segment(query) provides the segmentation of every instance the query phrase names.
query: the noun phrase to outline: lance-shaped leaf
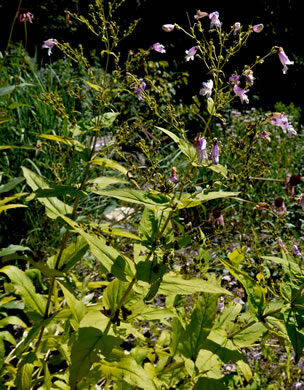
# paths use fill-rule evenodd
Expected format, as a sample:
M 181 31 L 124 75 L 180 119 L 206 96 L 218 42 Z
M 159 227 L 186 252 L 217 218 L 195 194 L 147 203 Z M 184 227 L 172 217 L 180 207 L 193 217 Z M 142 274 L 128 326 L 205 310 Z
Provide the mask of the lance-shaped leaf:
M 83 302 L 75 297 L 72 292 L 67 289 L 62 283 L 58 282 L 57 282 L 62 290 L 64 295 L 64 297 L 71 311 L 76 322 L 74 327 L 77 331 L 78 325 L 86 313 L 86 308 Z
M 114 248 L 108 245 L 107 245 L 106 241 L 101 234 L 96 235 L 93 232 L 87 231 L 79 224 L 75 222 L 69 218 L 61 215 L 62 220 L 63 219 L 76 231 L 86 240 L 92 252 L 105 269 L 110 272 L 119 279 L 123 281 L 132 280 L 136 272 L 134 262 L 126 256 L 122 254 Z
M 0 213 L 6 210 L 21 207 L 27 207 L 26 205 L 18 204 L 6 204 L 9 202 L 16 199 L 17 198 L 27 195 L 27 193 L 20 193 L 0 200 Z
M 86 147 L 77 140 L 73 138 L 64 136 L 61 136 L 49 134 L 40 134 L 38 137 L 46 139 L 53 141 L 56 141 L 64 144 L 70 147 L 72 147 L 76 149 L 77 151 L 81 151 L 85 149 Z
M 240 193 L 236 192 L 211 192 L 207 194 L 201 193 L 200 193 L 193 196 L 189 194 L 184 194 L 181 198 L 180 203 L 177 204 L 177 208 L 186 208 L 195 207 L 202 203 L 212 200 L 216 199 L 234 197 L 238 195 Z
M 22 298 L 25 306 L 25 310 L 29 316 L 34 318 L 38 316 L 38 317 L 42 318 L 44 315 L 46 304 L 46 299 L 39 294 L 37 294 L 30 278 L 23 271 L 18 268 L 14 266 L 10 265 L 0 269 L 0 272 L 5 273 L 10 279 L 16 291 Z
M 98 192 L 94 191 L 100 195 L 109 197 L 113 197 L 129 203 L 133 203 L 143 205 L 150 208 L 157 210 L 170 210 L 170 202 L 168 198 L 162 194 L 158 192 L 151 192 L 151 193 L 131 188 L 122 188 L 120 189 L 115 189 L 99 191 Z
M 46 208 L 46 212 L 48 216 L 52 219 L 56 219 L 60 214 L 72 214 L 72 207 L 64 203 L 55 197 L 51 197 L 49 198 L 38 198 L 39 202 L 43 204 Z M 23 173 L 28 185 L 35 191 L 39 189 L 49 189 L 48 184 L 38 175 L 27 168 L 22 166 Z
M 9 191 L 16 187 L 19 184 L 23 181 L 24 181 L 24 178 L 22 177 L 18 177 L 10 180 L 5 184 L 0 185 L 0 193 L 4 193 Z
M 191 318 L 190 324 L 187 326 L 182 339 L 181 349 L 184 356 L 195 360 L 199 352 L 204 341 L 207 337 L 210 332 L 215 320 L 216 315 L 217 311 L 217 304 L 218 296 L 217 294 L 203 293 L 198 299 L 193 312 Z
M 193 145 L 190 144 L 187 140 L 180 138 L 170 131 L 160 127 L 156 126 L 155 127 L 159 130 L 160 130 L 165 133 L 172 139 L 176 142 L 179 148 L 183 154 L 185 154 L 190 162 L 196 162 L 197 160 L 197 152 Z
M 297 311 L 291 307 L 284 311 L 284 320 L 288 335 L 295 353 L 295 362 L 297 363 L 301 357 L 304 346 L 304 319 L 303 321 L 304 310 L 299 310 Z
M 220 258 L 219 259 L 221 262 L 236 279 L 242 284 L 246 291 L 248 297 L 249 305 L 249 309 L 254 316 L 259 320 L 263 312 L 266 304 L 265 297 L 265 289 L 261 286 L 251 277 L 244 272 L 235 267 L 227 262 Z
M 33 363 L 38 359 L 35 353 L 31 352 L 23 358 L 18 366 L 18 369 L 17 374 L 15 380 L 15 385 L 17 386 L 17 390 L 30 390 L 33 388 L 32 385 L 32 376 L 34 368 L 34 364 Z
M 102 176 L 88 181 L 86 190 L 89 191 L 97 191 L 102 190 L 108 186 L 110 185 L 117 184 L 129 184 L 129 182 L 125 180 L 118 177 L 106 176 Z
M 192 294 L 198 292 L 204 292 L 214 294 L 228 295 L 232 295 L 229 291 L 223 288 L 216 286 L 214 282 L 202 280 L 203 279 L 197 278 L 183 279 L 178 275 L 172 272 L 165 275 L 164 276 L 158 292 L 165 295 L 173 295 L 171 294 L 180 295 L 185 295 Z

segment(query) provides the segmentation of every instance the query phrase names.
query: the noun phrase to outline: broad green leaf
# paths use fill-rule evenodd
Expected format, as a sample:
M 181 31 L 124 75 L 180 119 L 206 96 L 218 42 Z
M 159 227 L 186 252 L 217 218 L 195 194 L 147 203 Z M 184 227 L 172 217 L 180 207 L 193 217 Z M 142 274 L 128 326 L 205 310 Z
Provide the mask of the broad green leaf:
M 118 177 L 103 176 L 88 181 L 87 183 L 88 187 L 87 190 L 90 191 L 93 189 L 98 190 L 96 191 L 101 190 L 105 188 L 110 185 L 119 184 L 129 184 L 129 182 L 125 180 Z
M 121 282 L 123 281 L 116 279 L 112 281 L 111 281 L 104 291 L 103 292 L 103 303 L 105 304 L 105 308 L 107 309 L 111 309 L 112 313 L 114 313 L 123 296 L 124 296 L 129 286 L 129 283 L 125 282 Z M 130 300 L 134 299 L 135 295 L 135 291 L 131 290 L 127 297 L 128 298 L 124 301 L 124 305 L 127 305 Z
M 203 203 L 211 200 L 223 198 L 234 197 L 238 195 L 240 193 L 236 192 L 211 192 L 207 194 L 201 193 L 199 193 L 192 197 L 192 196 L 188 194 L 184 194 L 181 199 L 180 203 L 177 204 L 177 208 L 186 208 L 195 207 Z
M 19 326 L 23 328 L 27 328 L 27 326 L 19 317 L 15 316 L 9 316 L 2 318 L 0 321 L 0 328 L 4 328 L 5 327 L 8 325 L 15 325 Z
M 213 164 L 206 167 L 206 168 L 211 170 L 222 175 L 223 177 L 227 178 L 228 171 L 227 168 L 220 164 L 215 165 Z
M 186 357 L 190 358 L 195 360 L 201 348 L 201 346 L 208 335 L 209 334 L 214 323 L 217 311 L 217 305 L 218 295 L 209 293 L 203 293 L 198 299 L 191 317 L 191 323 L 187 326 L 182 339 L 182 344 L 181 349 Z
M 112 126 L 115 120 L 120 114 L 121 113 L 115 112 L 107 112 L 95 118 L 94 119 L 94 123 L 97 128 L 97 130 L 105 128 L 108 128 Z
M 261 323 L 256 323 L 239 333 L 235 336 L 233 337 L 233 341 L 236 346 L 240 348 L 244 348 L 249 346 L 255 343 L 267 330 L 265 326 Z
M 170 350 L 170 352 L 173 356 L 177 354 L 179 351 L 179 344 L 183 341 L 184 329 L 181 323 L 179 318 L 175 317 L 172 322 L 171 333 L 170 331 L 171 338 L 171 342 L 169 346 Z
M 247 382 L 251 382 L 250 381 L 252 378 L 252 372 L 250 367 L 248 363 L 242 360 L 240 360 L 236 362 L 236 364 L 241 371 L 245 378 Z
M 88 195 L 83 191 L 79 190 L 71 186 L 67 186 L 61 185 L 63 186 L 55 186 L 54 188 L 42 189 L 40 188 L 35 191 L 35 194 L 37 198 L 43 198 L 48 197 L 46 198 L 60 196 L 65 196 L 67 195 L 74 198 L 84 198 Z
M 10 180 L 5 184 L 0 185 L 0 193 L 3 193 L 8 192 L 14 188 L 23 181 L 24 181 L 24 178 L 22 177 L 17 177 Z
M 105 335 L 98 329 L 93 327 L 91 328 L 79 328 L 77 335 L 72 347 L 71 354 L 70 379 L 70 383 L 71 389 L 77 389 L 77 382 L 83 377 L 87 375 L 93 363 L 99 362 L 102 357 L 108 357 L 111 353 L 113 349 L 122 343 L 122 339 L 109 335 Z
M 92 252 L 105 269 L 110 272 L 119 279 L 123 281 L 132 280 L 136 272 L 134 263 L 126 256 L 122 254 L 111 246 L 107 245 L 106 241 L 101 234 L 96 235 L 96 234 L 90 232 L 86 232 L 85 228 L 81 225 L 62 215 L 61 216 L 62 220 L 63 219 L 76 231 L 87 241 Z
M 249 309 L 254 316 L 259 320 L 264 310 L 266 302 L 265 299 L 265 289 L 261 286 L 251 277 L 244 272 L 235 267 L 227 262 L 220 258 L 219 259 L 221 262 L 236 279 L 242 284 L 246 291 L 248 297 L 249 305 Z
M 43 204 L 46 208 L 46 212 L 48 216 L 52 219 L 56 219 L 60 214 L 72 214 L 72 207 L 64 203 L 55 197 L 51 197 L 49 198 L 38 198 L 39 202 Z M 39 189 L 49 189 L 48 185 L 42 178 L 32 171 L 25 167 L 22 167 L 23 173 L 28 185 L 35 191 Z
M 19 245 L 14 245 L 12 244 L 7 247 L 2 249 L 0 252 L 0 257 L 7 256 L 16 253 L 18 251 L 31 251 L 31 249 L 30 248 Z
M 215 325 L 215 328 L 223 329 L 227 329 L 231 323 L 233 323 L 241 311 L 242 310 L 242 306 L 241 304 L 232 302 L 231 304 L 225 305 L 225 308 L 223 312 L 217 317 Z
M 64 297 L 72 313 L 75 320 L 78 325 L 86 313 L 86 308 L 83 302 L 75 297 L 63 284 L 57 281 L 64 294 Z
M 151 192 L 151 193 L 131 188 L 122 188 L 120 189 L 114 189 L 99 191 L 92 191 L 102 196 L 111 197 L 125 201 L 129 203 L 133 203 L 143 205 L 150 208 L 157 210 L 171 210 L 169 199 L 162 194 L 158 192 Z
M 217 286 L 212 282 L 206 281 L 199 278 L 183 279 L 179 276 L 171 272 L 163 276 L 163 280 L 160 285 L 159 292 L 160 294 L 169 295 L 175 294 L 176 295 L 186 295 L 195 293 L 200 292 L 204 292 L 214 294 L 228 295 L 232 295 L 229 291 Z
M 95 310 L 88 310 L 88 311 L 82 319 L 79 325 L 79 328 L 96 328 L 102 331 L 103 332 L 106 328 L 110 318 L 101 313 L 101 311 L 99 310 L 93 309 Z
M 108 362 L 103 360 L 100 365 L 101 372 L 110 380 L 113 380 L 115 384 L 115 382 L 121 381 L 133 386 L 136 388 L 141 388 L 147 390 L 157 390 L 157 387 L 154 385 L 152 377 L 148 375 L 147 371 L 137 364 L 135 360 L 127 357 L 128 358 L 123 358 L 119 361 L 114 361 Z
M 156 126 L 155 126 L 157 129 L 165 133 L 172 139 L 176 142 L 178 146 L 182 153 L 186 155 L 190 162 L 196 162 L 197 160 L 197 152 L 193 145 L 191 144 L 186 140 L 180 138 L 170 131 L 160 127 Z
M 92 230 L 96 229 L 101 232 L 111 236 L 127 237 L 128 238 L 140 241 L 140 237 L 132 233 L 121 228 L 115 227 L 114 227 L 110 224 L 100 224 L 90 223 L 88 226 L 92 227 Z
M 87 148 L 86 147 L 86 146 L 81 143 L 77 140 L 71 137 L 61 136 L 49 134 L 39 134 L 38 137 L 62 143 L 70 147 L 72 147 L 76 149 L 77 151 L 81 151 Z
M 208 378 L 219 379 L 224 375 L 221 373 L 221 369 L 222 363 L 218 356 L 216 354 L 209 350 L 204 349 L 200 349 L 198 353 L 197 360 L 196 358 L 195 364 L 199 371 L 201 375 Z
M 31 352 L 23 358 L 18 366 L 17 377 L 16 375 L 15 384 L 17 386 L 17 390 L 30 390 L 33 388 L 32 385 L 32 376 L 34 368 L 34 364 L 35 360 L 39 360 L 38 359 L 35 353 Z
M 160 308 L 148 307 L 146 305 L 139 315 L 144 320 L 150 321 L 157 320 L 162 320 L 176 316 L 176 314 L 173 310 Z
M 232 263 L 236 265 L 242 263 L 245 257 L 245 246 L 241 247 L 243 248 L 238 248 L 236 249 L 232 252 L 227 255 L 227 256 Z
M 295 275 L 301 275 L 302 273 L 301 269 L 297 263 L 296 263 L 292 257 L 287 255 L 288 256 L 281 257 L 283 258 L 272 256 L 262 256 L 263 259 L 274 262 L 277 264 L 278 264 L 282 265 L 286 272 L 290 271 L 291 272 Z
M 42 318 L 45 312 L 46 302 L 45 298 L 39 294 L 37 294 L 31 280 L 25 273 L 15 266 L 10 265 L 0 269 L 0 272 L 5 273 L 10 279 L 15 289 L 17 294 L 21 295 L 25 306 L 25 310 L 30 316 L 34 313 L 38 314 Z
M 218 379 L 211 378 L 205 377 L 203 377 L 198 380 L 193 388 L 193 390 L 227 390 L 227 386 L 222 380 Z

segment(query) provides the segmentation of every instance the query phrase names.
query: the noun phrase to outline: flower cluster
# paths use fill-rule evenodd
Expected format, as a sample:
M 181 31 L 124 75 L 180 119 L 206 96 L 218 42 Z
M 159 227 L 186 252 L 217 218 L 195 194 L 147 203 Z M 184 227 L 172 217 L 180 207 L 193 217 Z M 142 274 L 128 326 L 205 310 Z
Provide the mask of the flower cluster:
M 199 164 L 201 165 L 203 161 L 207 164 L 211 159 L 213 163 L 213 164 L 217 165 L 219 162 L 219 148 L 217 138 L 213 138 L 213 145 L 210 152 L 208 157 L 207 148 L 207 143 L 206 139 L 199 134 L 195 137 L 193 144 L 197 151 L 197 156 Z
M 29 21 L 27 22 L 33 23 L 32 21 L 34 17 L 34 15 L 30 12 L 24 9 L 21 9 L 21 11 L 19 15 L 19 20 L 21 23 L 24 22 Z

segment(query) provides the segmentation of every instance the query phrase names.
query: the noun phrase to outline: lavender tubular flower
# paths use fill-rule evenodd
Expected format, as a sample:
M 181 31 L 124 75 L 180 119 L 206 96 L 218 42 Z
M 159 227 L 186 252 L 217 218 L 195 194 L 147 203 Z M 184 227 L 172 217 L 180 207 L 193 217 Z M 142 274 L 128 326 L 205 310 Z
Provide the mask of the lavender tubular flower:
M 176 167 L 172 167 L 171 170 L 171 174 L 169 180 L 174 184 L 178 183 L 177 171 Z
M 200 134 L 198 134 L 194 140 L 194 147 L 196 148 L 197 152 L 198 161 L 201 166 L 203 160 L 207 163 L 208 163 L 207 144 L 206 140 L 205 138 L 200 136 Z
M 219 20 L 219 13 L 220 12 L 216 11 L 208 15 L 208 16 L 211 21 L 210 25 L 210 29 L 214 28 L 212 27 L 219 28 L 221 27 L 221 22 Z
M 166 32 L 170 32 L 174 30 L 175 29 L 175 25 L 173 24 L 164 24 L 162 27 L 162 29 Z
M 247 104 L 249 103 L 249 99 L 247 95 L 245 94 L 250 90 L 245 90 L 237 85 L 236 86 L 235 84 L 233 89 L 236 95 L 238 95 L 240 97 L 241 103 L 245 103 L 244 102 Z
M 296 247 L 298 246 L 294 244 L 293 247 L 293 253 L 297 256 L 302 256 L 302 254 L 298 247 Z
M 263 30 L 264 26 L 263 24 L 256 24 L 258 25 L 254 25 L 252 28 L 253 31 L 257 33 L 259 33 Z
M 282 63 L 283 67 L 282 71 L 284 75 L 285 74 L 286 74 L 288 69 L 287 65 L 293 65 L 294 63 L 294 61 L 290 61 L 286 54 L 285 53 L 283 48 L 281 47 L 275 46 L 273 49 L 277 52 L 281 63 Z
M 43 42 L 42 48 L 47 48 L 48 50 L 48 55 L 50 56 L 52 53 L 52 48 L 57 45 L 57 40 L 52 38 L 50 39 L 49 39 Z
M 199 94 L 203 96 L 210 97 L 211 97 L 213 86 L 213 81 L 211 80 L 206 81 L 208 82 L 203 82 L 202 85 L 203 87 L 200 89 Z
M 213 141 L 213 146 L 211 150 L 209 158 L 212 160 L 213 164 L 217 165 L 219 162 L 219 148 L 216 137 Z
M 187 61 L 192 60 L 194 60 L 194 57 L 197 51 L 197 47 L 195 46 L 194 46 L 188 50 L 184 51 L 186 52 L 185 60 Z
M 207 12 L 203 12 L 199 10 L 198 9 L 195 16 L 194 14 L 194 19 L 198 20 L 209 15 L 208 14 Z
M 166 51 L 164 45 L 163 45 L 158 42 L 157 42 L 152 45 L 152 49 L 160 53 L 166 53 Z

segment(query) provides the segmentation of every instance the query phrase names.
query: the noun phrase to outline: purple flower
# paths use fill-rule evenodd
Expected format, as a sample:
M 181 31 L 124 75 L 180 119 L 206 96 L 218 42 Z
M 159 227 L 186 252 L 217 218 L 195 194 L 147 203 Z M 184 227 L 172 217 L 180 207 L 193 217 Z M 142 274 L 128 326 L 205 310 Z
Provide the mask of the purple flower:
M 210 29 L 214 28 L 212 27 L 219 28 L 221 27 L 221 22 L 219 20 L 219 15 L 218 11 L 215 11 L 208 15 L 208 16 L 211 21 L 210 25 Z
M 213 141 L 213 146 L 210 153 L 209 159 L 211 159 L 213 163 L 213 164 L 217 165 L 219 162 L 219 148 L 216 137 Z
M 253 31 L 257 33 L 259 33 L 263 30 L 264 26 L 263 24 L 256 24 L 258 25 L 254 25 L 252 28 Z
M 174 30 L 175 26 L 174 24 L 164 24 L 162 27 L 162 29 L 166 32 L 170 32 Z
M 29 21 L 31 24 L 32 22 L 32 18 L 33 20 L 34 16 L 32 13 L 28 12 L 24 12 L 19 14 L 19 20 L 20 22 Z
M 42 48 L 47 48 L 48 50 L 48 55 L 50 56 L 52 53 L 52 48 L 57 45 L 57 40 L 52 38 L 50 39 L 49 39 L 43 42 Z
M 212 225 L 214 228 L 216 224 L 224 227 L 224 219 L 223 215 L 219 209 L 215 209 L 210 215 L 209 217 L 209 221 Z
M 156 44 L 155 42 L 152 46 L 152 49 L 160 53 L 166 53 L 166 51 L 164 45 L 163 45 L 158 42 Z
M 272 141 L 271 140 L 271 139 L 270 137 L 271 133 L 264 131 L 263 130 L 260 134 L 260 137 L 264 139 L 268 142 Z
M 283 217 L 287 212 L 287 210 L 282 198 L 278 197 L 280 198 L 276 198 L 273 202 L 273 207 L 275 211 L 279 217 Z
M 282 113 L 277 112 L 270 114 L 268 117 L 270 121 L 271 124 L 281 127 L 284 133 L 286 133 L 287 130 L 288 135 L 297 135 L 297 133 L 295 129 L 294 129 L 292 125 L 289 121 L 285 113 Z
M 293 65 L 294 63 L 294 61 L 290 61 L 286 54 L 285 53 L 282 47 L 275 46 L 273 49 L 278 53 L 281 64 L 282 62 L 283 67 L 282 72 L 283 70 L 283 74 L 286 74 L 288 69 L 287 65 Z
M 174 184 L 178 183 L 179 179 L 178 181 L 177 173 L 177 169 L 174 167 L 171 168 L 171 173 L 170 178 L 169 180 Z
M 229 79 L 229 83 L 230 82 L 233 84 L 238 85 L 240 81 L 240 76 L 238 75 L 232 74 Z
M 140 101 L 144 100 L 144 98 L 142 94 L 142 92 L 145 90 L 146 86 L 146 82 L 145 84 L 144 79 L 139 79 L 139 84 L 135 85 L 136 90 L 135 91 L 135 92 L 137 95 L 138 100 Z
M 235 84 L 233 89 L 236 95 L 238 95 L 240 97 L 241 103 L 245 103 L 244 102 L 247 104 L 249 103 L 249 99 L 247 95 L 245 94 L 250 90 L 245 90 L 237 85 L 236 86 Z
M 198 20 L 209 15 L 208 14 L 207 12 L 203 12 L 199 10 L 197 10 L 196 15 L 193 17 L 197 20 Z
M 293 247 L 293 253 L 297 256 L 302 256 L 302 254 L 298 247 L 296 247 L 298 246 L 294 244 Z
M 219 312 L 223 312 L 225 307 L 225 303 L 224 302 L 225 300 L 223 296 L 222 297 L 221 295 L 220 300 L 217 305 L 217 311 Z
M 235 22 L 237 23 L 234 23 L 233 27 L 232 25 L 231 27 L 233 31 L 233 34 L 236 35 L 237 31 L 239 31 L 241 27 L 241 24 L 239 22 Z
M 203 82 L 202 85 L 203 87 L 200 89 L 199 94 L 208 98 L 211 96 L 213 87 L 213 82 L 211 79 L 206 82 Z
M 203 160 L 205 160 L 206 163 L 208 163 L 207 144 L 206 140 L 205 138 L 200 136 L 200 134 L 198 134 L 194 140 L 194 147 L 196 148 L 197 152 L 198 161 L 201 166 Z
M 186 52 L 185 60 L 187 61 L 192 60 L 194 60 L 194 57 L 197 51 L 197 47 L 195 46 L 194 46 L 188 50 L 184 51 Z

